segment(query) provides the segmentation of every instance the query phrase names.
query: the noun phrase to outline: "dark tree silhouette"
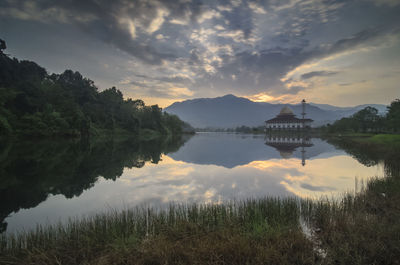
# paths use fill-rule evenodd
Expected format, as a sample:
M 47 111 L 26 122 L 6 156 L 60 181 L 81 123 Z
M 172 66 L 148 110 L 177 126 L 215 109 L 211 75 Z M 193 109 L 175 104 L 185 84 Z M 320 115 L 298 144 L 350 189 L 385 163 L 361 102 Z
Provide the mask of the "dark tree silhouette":
M 46 70 L 33 62 L 27 61 L 20 61 L 1 53 L 0 60 L 0 137 L 17 135 L 36 136 L 64 136 L 85 138 L 102 134 L 114 134 L 114 132 L 135 135 L 142 133 L 150 134 L 152 130 L 154 135 L 177 135 L 182 133 L 184 124 L 178 117 L 165 113 L 156 105 L 147 107 L 142 100 L 124 99 L 122 92 L 114 87 L 99 92 L 93 81 L 84 77 L 78 72 L 67 70 L 60 74 L 48 74 Z M 5 42 L 1 40 L 1 49 L 5 49 Z
M 3 53 L 1 52 L 7 48 L 6 46 L 6 42 L 4 40 L 0 39 L 0 52 Z

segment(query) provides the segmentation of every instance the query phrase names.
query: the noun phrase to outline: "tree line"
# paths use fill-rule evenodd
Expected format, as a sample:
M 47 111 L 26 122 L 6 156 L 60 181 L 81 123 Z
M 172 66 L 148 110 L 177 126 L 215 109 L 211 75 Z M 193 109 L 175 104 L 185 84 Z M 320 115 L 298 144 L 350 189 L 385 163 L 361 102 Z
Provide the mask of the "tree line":
M 379 115 L 378 110 L 375 108 L 369 106 L 361 110 L 349 117 L 341 118 L 343 119 L 338 120 L 332 124 L 328 124 L 325 126 L 321 127 L 321 129 L 330 133 L 343 132 L 352 132 L 357 133 L 361 132 L 363 133 L 367 132 L 376 133 L 384 132 L 389 133 L 400 133 L 400 99 L 396 99 L 387 107 L 387 111 L 385 115 Z
M 146 106 L 142 100 L 124 99 L 123 94 L 117 89 L 113 87 L 100 92 L 92 80 L 84 77 L 78 72 L 67 70 L 60 74 L 48 74 L 44 68 L 33 62 L 11 58 L 0 52 L 0 136 L 11 135 L 52 136 L 65 136 L 82 137 L 110 132 L 120 131 L 135 134 L 150 130 L 162 134 L 178 134 L 191 127 L 176 116 L 165 113 L 158 105 Z

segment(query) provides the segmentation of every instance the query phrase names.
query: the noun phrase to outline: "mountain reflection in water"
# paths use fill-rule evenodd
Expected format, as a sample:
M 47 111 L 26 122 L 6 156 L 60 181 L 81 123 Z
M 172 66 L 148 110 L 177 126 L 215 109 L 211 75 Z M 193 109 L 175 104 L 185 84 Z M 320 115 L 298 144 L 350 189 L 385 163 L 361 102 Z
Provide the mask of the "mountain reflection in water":
M 309 137 L 298 135 L 291 135 L 290 137 L 286 135 L 251 135 L 218 133 L 198 133 L 195 137 L 191 138 L 189 142 L 183 146 L 176 152 L 168 155 L 174 159 L 190 163 L 206 165 L 216 165 L 228 168 L 233 168 L 237 166 L 248 164 L 253 161 L 287 158 L 309 159 L 320 155 L 329 156 L 333 156 L 339 154 L 345 154 L 344 150 L 338 150 L 332 145 L 320 139 L 316 138 L 312 139 Z
M 377 162 L 365 165 L 342 150 L 320 139 L 314 138 L 305 139 L 304 144 L 297 145 L 289 150 L 286 145 L 284 152 L 272 143 L 263 135 L 249 135 L 214 133 L 201 133 L 189 138 L 172 141 L 166 139 L 144 143 L 131 140 L 123 142 L 73 143 L 19 143 L 6 146 L 0 154 L 1 183 L 0 190 L 1 205 L 0 210 L 4 230 L 8 222 L 7 232 L 34 227 L 38 223 L 44 224 L 67 220 L 69 218 L 143 204 L 160 206 L 167 205 L 171 202 L 217 202 L 232 199 L 243 199 L 251 197 L 278 196 L 296 196 L 317 198 L 321 196 L 341 194 L 345 191 L 354 190 L 356 177 L 359 181 L 374 176 L 382 176 L 382 169 Z

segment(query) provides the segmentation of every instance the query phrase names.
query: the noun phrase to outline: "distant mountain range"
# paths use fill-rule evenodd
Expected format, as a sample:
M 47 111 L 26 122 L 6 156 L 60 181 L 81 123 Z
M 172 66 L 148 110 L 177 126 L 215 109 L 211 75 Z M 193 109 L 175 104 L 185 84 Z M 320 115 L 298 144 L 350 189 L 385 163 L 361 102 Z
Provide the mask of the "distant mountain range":
M 232 128 L 243 125 L 248 126 L 259 126 L 264 124 L 264 121 L 272 118 L 276 116 L 284 106 L 289 106 L 298 117 L 301 117 L 301 104 L 274 104 L 262 102 L 254 102 L 246 98 L 238 97 L 230 94 L 221 97 L 211 98 L 200 98 L 173 103 L 164 110 L 169 113 L 178 115 L 183 120 L 189 123 L 196 128 Z M 352 107 L 339 107 L 323 104 L 308 103 L 306 109 L 306 117 L 314 120 L 313 126 L 319 126 L 324 124 L 331 123 L 340 118 L 349 116 L 366 107 L 371 106 L 377 108 L 382 115 L 386 110 L 386 105 L 376 104 L 369 104 Z

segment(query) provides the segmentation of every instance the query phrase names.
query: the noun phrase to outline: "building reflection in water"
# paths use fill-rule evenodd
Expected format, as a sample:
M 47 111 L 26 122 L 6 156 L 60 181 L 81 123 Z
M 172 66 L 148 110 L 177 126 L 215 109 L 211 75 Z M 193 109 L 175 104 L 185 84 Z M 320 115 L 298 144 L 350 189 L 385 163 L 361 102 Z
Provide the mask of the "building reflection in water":
M 265 144 L 269 146 L 273 147 L 280 152 L 281 157 L 285 159 L 291 158 L 293 156 L 293 152 L 300 148 L 301 155 L 302 165 L 305 166 L 306 154 L 306 148 L 313 146 L 313 144 L 310 137 L 306 135 L 298 133 L 290 133 L 292 134 L 287 133 L 283 134 L 272 133 L 270 134 L 266 134 L 265 139 Z

